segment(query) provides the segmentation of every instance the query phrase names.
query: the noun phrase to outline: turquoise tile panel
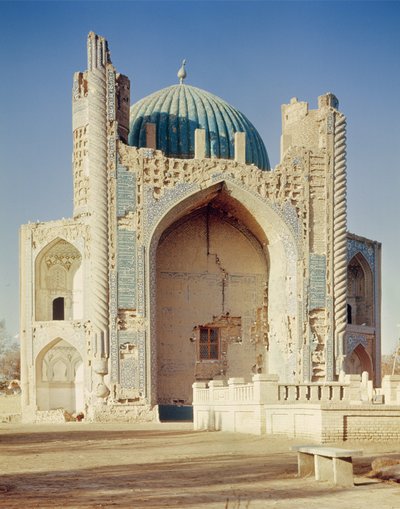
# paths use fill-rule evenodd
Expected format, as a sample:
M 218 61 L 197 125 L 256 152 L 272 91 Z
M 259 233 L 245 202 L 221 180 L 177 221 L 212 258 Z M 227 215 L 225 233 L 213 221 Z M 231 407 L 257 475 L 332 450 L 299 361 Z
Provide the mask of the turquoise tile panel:
M 117 257 L 118 275 L 118 308 L 136 308 L 136 286 L 137 282 L 136 271 L 136 235 L 134 231 L 123 230 L 119 229 L 118 232 L 118 253 Z
M 120 217 L 125 215 L 129 212 L 135 210 L 136 194 L 136 181 L 135 174 L 131 172 L 126 170 L 122 165 L 118 165 L 117 170 L 117 216 Z
M 324 308 L 326 305 L 326 257 L 323 255 L 319 255 L 311 253 L 310 256 L 310 282 L 309 305 L 309 309 Z

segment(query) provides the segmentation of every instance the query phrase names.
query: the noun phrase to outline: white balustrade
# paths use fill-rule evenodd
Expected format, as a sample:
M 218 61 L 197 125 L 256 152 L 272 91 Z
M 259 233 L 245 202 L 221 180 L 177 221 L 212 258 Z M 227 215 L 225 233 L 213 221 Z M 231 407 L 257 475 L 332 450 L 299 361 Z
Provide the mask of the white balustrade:
M 229 403 L 242 402 L 249 402 L 268 403 L 265 399 L 267 396 L 269 404 L 280 401 L 294 404 L 334 402 L 346 401 L 350 392 L 347 384 L 336 382 L 323 383 L 283 384 L 273 380 L 254 379 L 253 383 L 244 383 L 243 378 L 230 378 L 227 383 L 221 380 L 211 381 L 208 384 L 208 389 L 205 383 L 197 383 L 193 385 L 195 402 L 207 402 L 211 404 L 221 402 Z M 268 388 L 268 393 L 260 392 L 260 384 L 268 384 L 263 386 Z M 254 390 L 257 382 L 257 392 Z

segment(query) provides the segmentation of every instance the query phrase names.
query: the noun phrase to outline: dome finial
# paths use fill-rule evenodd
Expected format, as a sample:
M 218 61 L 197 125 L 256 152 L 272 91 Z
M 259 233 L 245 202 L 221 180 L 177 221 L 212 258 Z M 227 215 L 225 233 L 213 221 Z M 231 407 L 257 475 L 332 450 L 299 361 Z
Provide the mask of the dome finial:
M 183 84 L 184 79 L 186 78 L 187 74 L 185 69 L 186 61 L 187 60 L 183 59 L 182 64 L 177 74 L 178 79 L 179 77 L 180 83 L 181 84 Z

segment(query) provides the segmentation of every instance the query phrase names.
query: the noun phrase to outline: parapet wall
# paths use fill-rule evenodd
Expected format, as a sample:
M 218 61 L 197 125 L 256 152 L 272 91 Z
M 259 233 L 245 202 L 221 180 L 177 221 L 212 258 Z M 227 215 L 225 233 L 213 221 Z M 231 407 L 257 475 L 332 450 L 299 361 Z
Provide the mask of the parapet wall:
M 229 379 L 227 384 L 223 381 L 214 381 L 194 384 L 194 429 L 218 430 L 256 434 L 281 435 L 310 439 L 323 443 L 343 441 L 363 441 L 367 440 L 382 441 L 400 440 L 400 377 L 385 377 L 382 389 L 371 390 L 371 385 L 357 375 L 348 375 L 343 382 L 335 382 L 324 384 L 280 384 L 275 375 L 254 375 L 252 384 L 244 384 L 242 379 Z

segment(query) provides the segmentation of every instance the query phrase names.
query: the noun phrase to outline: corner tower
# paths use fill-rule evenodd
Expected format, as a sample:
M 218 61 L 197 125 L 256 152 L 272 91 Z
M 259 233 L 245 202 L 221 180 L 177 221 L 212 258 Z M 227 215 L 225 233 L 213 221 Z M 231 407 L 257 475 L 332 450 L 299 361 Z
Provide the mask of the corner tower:
M 334 380 L 343 369 L 344 355 L 344 338 L 346 326 L 347 258 L 346 205 L 346 117 L 338 110 L 339 104 L 338 100 L 331 92 L 318 97 L 318 110 L 309 110 L 307 102 L 300 102 L 294 97 L 288 105 L 282 105 L 281 164 L 289 169 L 288 164 L 294 166 L 296 161 L 306 161 L 307 171 L 303 182 L 304 190 L 303 202 L 304 212 L 304 236 L 303 261 L 306 274 L 304 308 L 308 317 L 305 324 L 306 335 L 303 348 L 303 372 L 306 380 Z

